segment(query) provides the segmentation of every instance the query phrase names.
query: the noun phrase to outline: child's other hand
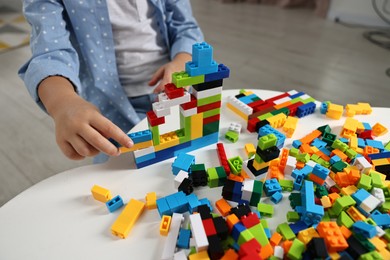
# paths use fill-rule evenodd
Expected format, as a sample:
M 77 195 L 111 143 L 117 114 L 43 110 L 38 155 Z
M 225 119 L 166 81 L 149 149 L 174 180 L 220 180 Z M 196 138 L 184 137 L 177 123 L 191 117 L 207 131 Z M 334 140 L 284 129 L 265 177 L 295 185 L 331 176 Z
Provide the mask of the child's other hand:
M 116 156 L 120 154 L 120 150 L 107 139 L 112 138 L 125 147 L 129 147 L 133 146 L 133 142 L 122 130 L 101 114 L 95 106 L 77 95 L 72 86 L 71 88 L 59 86 L 53 86 L 52 83 L 48 85 L 45 79 L 41 84 L 39 88 L 39 94 L 47 110 L 54 120 L 55 124 L 56 138 L 57 143 L 64 154 L 69 158 L 75 160 L 81 160 L 88 156 L 96 156 L 100 151 L 112 156 Z M 55 88 L 56 94 L 52 92 Z M 51 76 L 49 79 L 53 80 Z
M 187 53 L 178 53 L 172 61 L 159 68 L 154 74 L 149 82 L 149 86 L 155 86 L 159 81 L 159 83 L 153 92 L 156 94 L 161 92 L 164 91 L 164 87 L 166 84 L 171 82 L 171 77 L 172 73 L 177 72 L 184 71 L 185 69 L 185 63 L 189 61 L 191 61 L 191 55 Z

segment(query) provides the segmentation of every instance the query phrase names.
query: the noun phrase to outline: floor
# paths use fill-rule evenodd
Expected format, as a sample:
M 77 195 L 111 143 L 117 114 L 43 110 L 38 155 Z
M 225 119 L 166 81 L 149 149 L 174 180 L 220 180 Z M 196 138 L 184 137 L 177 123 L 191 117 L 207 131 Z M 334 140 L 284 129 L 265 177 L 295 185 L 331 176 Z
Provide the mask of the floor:
M 223 4 L 217 1 L 203 0 L 192 1 L 194 13 L 204 31 L 207 41 L 214 46 L 215 61 L 223 61 L 231 70 L 231 78 L 225 82 L 224 87 L 229 89 L 238 88 L 258 88 L 285 91 L 295 89 L 304 92 L 321 101 L 329 100 L 334 103 L 344 105 L 348 103 L 368 102 L 373 106 L 389 106 L 390 94 L 390 79 L 384 72 L 390 65 L 390 53 L 366 41 L 362 36 L 363 29 L 350 28 L 316 17 L 311 10 L 301 9 L 286 10 L 271 6 L 247 4 Z M 30 56 L 29 47 L 23 47 L 0 54 L 0 78 L 2 82 L 0 90 L 0 175 L 0 206 L 32 185 L 59 172 L 83 165 L 90 164 L 91 160 L 76 162 L 66 159 L 56 145 L 52 120 L 36 106 L 29 96 L 21 81 L 17 76 L 17 70 Z

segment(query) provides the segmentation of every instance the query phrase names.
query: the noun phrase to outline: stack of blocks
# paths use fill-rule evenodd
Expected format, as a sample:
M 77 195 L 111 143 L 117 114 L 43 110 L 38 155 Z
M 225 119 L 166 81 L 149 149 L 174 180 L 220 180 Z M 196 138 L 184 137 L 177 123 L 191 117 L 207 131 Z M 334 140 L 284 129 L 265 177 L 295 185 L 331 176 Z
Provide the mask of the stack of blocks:
M 250 132 L 255 132 L 262 126 L 269 124 L 273 127 L 277 128 L 283 126 L 287 120 L 289 127 L 286 127 L 286 132 L 291 136 L 295 129 L 296 124 L 296 120 L 288 120 L 288 117 L 296 116 L 300 118 L 310 114 L 314 113 L 316 107 L 315 100 L 311 97 L 304 93 L 293 90 L 271 98 L 263 100 L 251 91 L 241 90 L 239 94 L 234 97 L 229 97 L 227 107 L 248 122 L 247 129 Z
M 149 130 L 127 134 L 131 137 L 148 136 L 142 140 L 142 145 L 135 139 L 133 139 L 135 146 L 129 149 L 121 148 L 122 152 L 129 151 L 134 151 L 135 162 L 138 168 L 144 167 L 176 156 L 180 153 L 185 153 L 218 142 L 220 114 L 223 79 L 229 77 L 229 70 L 225 65 L 216 63 L 213 59 L 213 48 L 208 44 L 204 42 L 193 45 L 192 61 L 187 63 L 185 71 L 172 74 L 172 83 L 166 84 L 164 92 L 158 95 L 158 102 L 153 103 L 153 110 L 148 112 L 147 115 Z M 160 135 L 159 127 L 165 123 L 165 117 L 170 115 L 172 106 L 180 106 L 180 129 Z M 187 92 L 185 88 L 191 86 L 191 92 Z

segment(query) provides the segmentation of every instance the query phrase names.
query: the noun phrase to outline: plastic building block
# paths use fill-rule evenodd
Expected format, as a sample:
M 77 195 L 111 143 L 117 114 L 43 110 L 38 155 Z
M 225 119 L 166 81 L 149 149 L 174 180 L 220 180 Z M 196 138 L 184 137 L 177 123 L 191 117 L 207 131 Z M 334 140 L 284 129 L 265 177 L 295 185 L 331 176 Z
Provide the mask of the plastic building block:
M 213 50 L 212 46 L 211 46 L 205 42 L 201 42 L 203 43 L 197 43 L 192 46 L 192 54 L 193 58 L 192 62 L 187 62 L 185 68 L 186 66 L 186 72 L 190 74 L 188 75 L 195 76 L 197 75 L 213 73 L 218 71 L 218 65 L 212 58 L 213 54 Z
M 94 198 L 95 199 L 101 202 L 105 203 L 110 200 L 111 200 L 112 196 L 110 191 L 107 189 L 97 185 L 94 185 L 91 190 L 91 192 Z
M 178 174 L 180 170 L 182 170 L 186 172 L 190 172 L 191 166 L 191 165 L 195 163 L 195 157 L 192 155 L 187 154 L 183 153 L 179 153 L 177 157 L 172 165 L 172 170 L 174 175 L 176 175 Z
M 292 240 L 296 238 L 295 234 L 294 234 L 289 225 L 285 222 L 278 225 L 276 231 L 281 234 L 284 240 Z
M 262 203 L 258 203 L 257 208 L 261 215 L 263 216 L 267 216 L 272 217 L 274 213 L 274 209 L 272 205 Z
M 209 244 L 207 238 L 206 233 L 202 224 L 202 220 L 201 219 L 200 214 L 192 214 L 191 216 L 190 214 L 191 229 L 192 235 L 195 241 L 195 244 L 197 251 L 207 250 Z
M 237 175 L 238 174 L 241 172 L 243 161 L 240 156 L 239 156 L 232 158 L 228 159 L 228 163 L 230 170 L 232 173 Z
M 157 206 L 156 201 L 157 197 L 155 192 L 150 192 L 146 194 L 146 207 L 149 209 L 153 209 L 157 208 Z
M 171 222 L 171 216 L 163 215 L 160 222 L 160 234 L 164 236 L 167 236 L 168 234 Z
M 179 248 L 183 248 L 188 249 L 189 247 L 189 243 L 190 239 L 191 231 L 187 229 L 180 228 L 179 234 L 177 242 L 177 247 Z
M 175 252 L 178 237 L 181 225 L 184 219 L 183 215 L 181 214 L 174 213 L 172 217 L 171 222 L 170 229 L 166 241 L 165 239 L 165 243 L 162 254 L 161 259 L 165 260 L 172 259 Z
M 134 224 L 138 218 L 141 214 L 145 206 L 146 205 L 142 202 L 134 199 L 131 199 L 125 207 L 112 226 L 111 229 L 112 234 L 124 239 L 125 238 L 127 237 Z
M 239 134 L 237 132 L 233 131 L 230 131 L 230 130 L 226 132 L 225 137 L 228 140 L 233 143 L 237 142 L 239 138 Z
M 344 237 L 343 236 L 338 225 L 334 222 L 320 222 L 317 227 L 317 230 L 320 236 L 324 238 L 327 245 L 327 248 L 332 251 L 338 251 L 336 252 L 342 251 L 348 248 L 348 244 Z
M 122 207 L 124 204 L 122 198 L 118 195 L 116 196 L 110 200 L 106 202 L 106 205 L 108 209 L 111 213 Z

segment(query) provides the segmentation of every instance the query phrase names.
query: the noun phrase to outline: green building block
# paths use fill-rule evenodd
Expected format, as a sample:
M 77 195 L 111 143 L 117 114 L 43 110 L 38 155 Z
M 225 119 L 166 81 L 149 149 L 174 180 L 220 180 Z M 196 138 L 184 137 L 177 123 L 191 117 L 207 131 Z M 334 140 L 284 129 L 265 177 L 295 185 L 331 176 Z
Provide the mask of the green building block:
M 258 203 L 257 208 L 261 215 L 262 216 L 272 217 L 274 213 L 274 209 L 272 205 L 262 203 Z
M 374 251 L 370 252 L 360 255 L 359 260 L 378 260 L 382 259 L 384 260 L 384 259 L 381 254 L 377 251 Z
M 324 215 L 321 220 L 321 221 L 326 222 L 332 221 L 331 220 L 331 219 L 330 215 L 328 211 L 326 211 L 325 210 Z
M 271 111 L 271 114 L 276 115 L 282 113 L 286 115 L 287 117 L 290 113 L 290 110 L 286 107 L 282 107 L 284 108 L 277 109 L 273 111 Z
M 258 143 L 257 145 L 261 150 L 265 150 L 271 147 L 276 146 L 277 142 L 277 139 L 275 135 L 273 134 L 269 134 L 264 136 L 263 136 L 258 139 Z
M 342 211 L 338 217 L 337 219 L 337 223 L 339 226 L 343 225 L 349 229 L 351 228 L 354 223 L 354 222 L 345 211 Z
M 253 234 L 249 231 L 251 230 L 246 229 L 245 230 L 241 232 L 237 241 L 238 245 L 240 246 L 244 243 L 249 241 L 250 240 L 254 238 Z
M 218 94 L 216 95 L 200 99 L 197 100 L 197 105 L 198 107 L 201 106 L 214 103 L 220 101 L 221 101 L 222 95 L 223 94 Z
M 256 162 L 260 163 L 264 163 L 265 162 L 256 152 L 254 159 Z
M 207 170 L 208 182 L 209 183 L 207 183 L 210 188 L 218 187 L 218 176 L 217 172 L 215 168 L 208 168 Z
M 204 124 L 203 127 L 202 132 L 203 130 L 203 136 L 206 136 L 210 134 L 215 133 L 219 131 L 219 123 L 221 122 L 217 121 L 212 122 L 207 124 Z
M 206 171 L 205 164 L 192 164 L 191 167 L 191 172 L 196 171 Z
M 344 196 L 337 198 L 332 207 L 332 208 L 337 216 L 344 210 L 352 206 L 356 205 L 356 201 L 350 196 L 348 195 L 344 195 Z
M 154 147 L 155 146 L 159 144 L 160 144 L 160 142 L 159 127 L 157 126 L 153 126 L 153 127 L 149 125 L 149 130 L 150 130 L 152 134 L 152 139 Z
M 320 158 L 318 163 L 322 165 L 320 166 L 326 167 L 324 168 L 329 168 L 330 166 L 330 162 L 328 161 L 323 160 L 325 159 Z
M 260 219 L 260 223 L 262 224 L 263 228 L 269 228 L 268 221 L 265 219 Z
M 273 114 L 269 112 L 264 114 L 263 114 L 257 117 L 260 121 L 262 121 L 273 116 Z
M 331 131 L 331 127 L 328 125 L 324 125 L 322 126 L 317 128 L 317 130 L 319 130 L 322 134 L 323 135 L 325 133 L 330 133 Z
M 303 162 L 305 163 L 309 162 L 310 158 L 310 155 L 307 153 L 301 153 L 296 156 L 297 161 Z
M 225 170 L 222 166 L 219 166 L 215 167 L 218 177 L 218 186 L 222 186 L 224 185 L 227 178 L 227 176 Z
M 390 140 L 384 147 L 384 149 L 388 150 L 389 152 L 390 150 Z
M 302 255 L 305 250 L 305 244 L 299 240 L 300 239 L 295 238 L 287 254 L 287 257 L 292 260 L 298 260 L 302 259 Z
M 288 222 L 296 222 L 300 220 L 300 217 L 298 213 L 294 211 L 289 211 L 288 213 L 287 211 L 286 217 Z
M 330 218 L 337 218 L 338 216 L 338 214 L 336 214 L 334 209 L 331 207 L 330 209 L 329 207 L 327 211 Z
M 325 132 L 324 134 L 323 132 L 323 136 L 322 141 L 326 142 L 328 146 L 331 146 L 336 139 L 337 137 L 338 136 L 329 132 Z
M 208 111 L 203 112 L 203 118 L 206 118 L 220 114 L 220 108 L 216 108 Z
M 276 231 L 281 234 L 284 240 L 292 240 L 296 238 L 296 237 L 294 233 L 290 227 L 287 222 L 285 222 L 278 225 Z
M 379 172 L 372 170 L 371 170 L 369 174 L 369 175 L 371 178 L 372 182 L 372 186 L 378 188 L 383 188 L 385 186 L 382 180 L 381 175 Z
M 293 149 L 292 147 L 289 151 L 289 155 L 293 157 L 295 157 L 300 153 L 299 149 L 293 147 Z
M 176 72 L 172 73 L 172 83 L 176 85 L 177 88 L 183 87 L 204 83 L 205 79 L 204 75 L 201 75 L 192 77 L 184 71 L 180 72 Z
M 294 209 L 298 206 L 302 206 L 301 195 L 300 193 L 291 193 L 288 198 L 289 198 L 290 202 L 290 206 Z
M 316 194 L 317 198 L 322 198 L 323 196 L 327 196 L 328 194 L 328 192 L 325 186 L 317 186 L 317 187 L 315 191 L 315 196 Z
M 369 176 L 365 174 L 362 174 L 358 183 L 357 187 L 358 189 L 362 188 L 368 190 L 366 191 L 370 191 L 372 188 L 372 178 Z
M 261 246 L 265 246 L 265 245 L 269 244 L 269 241 L 267 236 L 264 230 L 264 228 L 262 224 L 260 223 L 257 224 L 248 229 L 252 234 L 257 241 L 258 241 Z
M 287 191 L 291 192 L 293 189 L 293 182 L 294 181 L 285 179 L 281 179 L 278 181 L 283 191 Z
M 383 237 L 384 238 L 388 241 L 386 242 L 390 242 L 390 228 L 388 228 L 384 230 L 385 233 Z
M 239 156 L 238 156 L 228 159 L 228 164 L 232 173 L 236 175 L 240 174 L 241 172 L 243 161 L 241 157 Z
M 320 163 L 320 161 L 321 157 L 316 154 L 312 154 L 310 158 L 310 160 L 316 162 L 316 163 Z
M 362 235 L 358 234 L 355 233 L 354 236 L 362 245 L 364 247 L 369 251 L 374 251 L 375 249 L 375 245 L 372 244 L 367 238 Z
M 356 157 L 358 154 L 355 150 L 351 149 L 347 149 L 345 152 L 345 154 L 349 157 L 347 158 L 352 159 L 356 158 Z
M 348 164 L 342 161 L 338 161 L 331 166 L 331 170 L 335 173 L 340 172 L 342 172 L 344 168 L 345 168 L 349 165 Z
M 340 139 L 336 139 L 333 143 L 331 147 L 334 149 L 337 149 L 343 151 L 341 152 L 345 152 L 348 148 L 349 150 L 349 146 L 341 141 Z
M 380 206 L 379 210 L 383 213 L 387 213 L 390 209 L 390 201 L 387 200 Z
M 238 133 L 234 131 L 228 130 L 230 131 L 227 131 L 225 135 L 225 139 L 226 139 L 233 143 L 237 142 L 239 138 L 239 133 Z

